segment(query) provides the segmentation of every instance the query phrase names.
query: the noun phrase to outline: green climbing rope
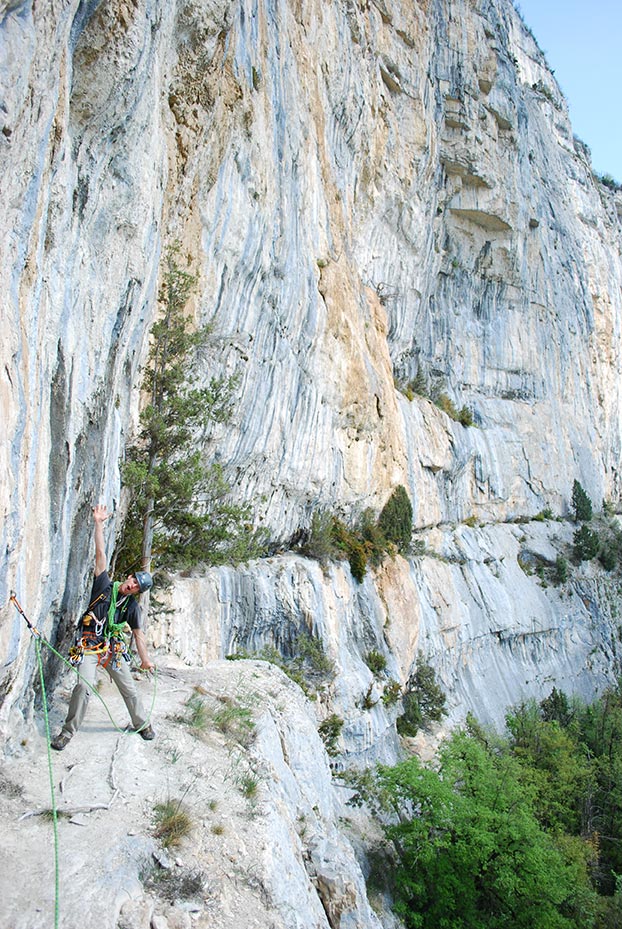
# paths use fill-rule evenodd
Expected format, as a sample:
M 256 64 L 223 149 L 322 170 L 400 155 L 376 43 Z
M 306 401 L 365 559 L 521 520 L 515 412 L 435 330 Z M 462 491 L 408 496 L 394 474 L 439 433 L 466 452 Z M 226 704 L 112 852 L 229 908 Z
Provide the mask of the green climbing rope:
M 43 644 L 76 674 L 76 675 L 101 702 L 115 730 L 121 733 L 127 734 L 133 732 L 138 733 L 149 724 L 155 703 L 157 686 L 157 667 L 154 666 L 154 685 L 150 709 L 145 721 L 139 729 L 133 730 L 129 730 L 118 726 L 115 721 L 105 701 L 99 692 L 78 670 L 75 665 L 72 664 L 45 639 L 40 637 Z
M 157 686 L 157 668 L 154 667 L 154 685 L 151 704 L 147 718 L 141 727 L 136 730 L 129 730 L 118 727 L 105 701 L 96 688 L 91 685 L 67 659 L 51 645 L 31 623 L 17 600 L 16 596 L 12 593 L 10 599 L 24 619 L 34 639 L 41 689 L 44 715 L 52 813 L 54 842 L 55 896 L 54 923 L 54 929 L 58 929 L 59 925 L 60 901 L 58 816 L 55 795 L 53 769 L 51 750 L 51 735 L 50 730 L 47 697 L 41 652 L 41 642 L 75 673 L 98 698 L 101 702 L 115 730 L 123 734 L 138 733 L 149 724 L 155 703 Z
M 54 844 L 55 890 L 55 901 L 54 928 L 58 929 L 59 923 L 59 851 L 58 828 L 58 817 L 55 796 L 53 771 L 50 742 L 51 738 L 45 684 L 41 654 L 41 640 L 39 636 L 34 636 L 41 688 L 45 723 L 49 775 L 53 824 Z

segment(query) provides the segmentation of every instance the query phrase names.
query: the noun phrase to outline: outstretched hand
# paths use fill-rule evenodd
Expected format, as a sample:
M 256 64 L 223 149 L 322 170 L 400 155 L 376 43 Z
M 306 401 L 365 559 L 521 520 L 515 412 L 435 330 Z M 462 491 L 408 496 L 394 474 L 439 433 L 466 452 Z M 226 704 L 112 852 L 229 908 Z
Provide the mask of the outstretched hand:
M 99 504 L 93 507 L 93 518 L 96 523 L 103 523 L 108 519 L 110 515 L 107 511 L 107 507 L 103 504 Z

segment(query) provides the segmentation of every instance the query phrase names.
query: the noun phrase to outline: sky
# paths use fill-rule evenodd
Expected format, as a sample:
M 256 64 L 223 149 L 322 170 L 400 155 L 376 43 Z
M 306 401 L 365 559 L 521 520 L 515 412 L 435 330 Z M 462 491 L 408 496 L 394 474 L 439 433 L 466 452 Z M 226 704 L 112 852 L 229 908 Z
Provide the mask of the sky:
M 517 0 L 524 20 L 535 36 L 568 102 L 573 132 L 591 148 L 593 168 L 596 173 L 612 175 L 618 182 L 622 182 L 622 0 Z

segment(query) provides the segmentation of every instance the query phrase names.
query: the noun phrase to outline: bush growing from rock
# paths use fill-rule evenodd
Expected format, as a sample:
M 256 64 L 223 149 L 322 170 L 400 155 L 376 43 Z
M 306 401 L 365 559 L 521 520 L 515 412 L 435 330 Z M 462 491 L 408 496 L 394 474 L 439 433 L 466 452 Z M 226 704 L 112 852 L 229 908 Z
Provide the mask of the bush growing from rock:
M 337 743 L 344 724 L 344 720 L 336 714 L 333 713 L 319 724 L 318 731 L 325 745 L 327 753 L 331 756 L 335 756 L 338 752 Z
M 575 556 L 578 561 L 591 560 L 598 555 L 600 547 L 600 542 L 597 533 L 591 529 L 587 525 L 583 525 L 575 531 L 573 538 Z
M 375 677 L 381 674 L 386 670 L 387 662 L 386 658 L 383 654 L 376 650 L 372 649 L 366 655 L 364 660 L 370 670 Z
M 403 486 L 399 485 L 393 492 L 381 512 L 378 521 L 378 525 L 387 540 L 395 544 L 398 550 L 403 553 L 408 552 L 411 543 L 413 513 L 412 506 L 406 490 Z
M 403 707 L 403 714 L 397 719 L 397 729 L 400 735 L 412 737 L 430 722 L 439 721 L 446 713 L 445 707 L 446 697 L 436 680 L 436 675 L 434 670 L 421 654 L 417 658 L 415 670 L 408 682 L 405 694 L 402 699 Z
M 553 570 L 553 582 L 556 584 L 565 584 L 568 578 L 568 563 L 567 559 L 560 555 L 559 555 L 556 560 Z
M 575 516 L 575 521 L 580 522 L 589 522 L 592 518 L 593 513 L 592 502 L 581 484 L 575 479 L 573 484 L 572 499 L 572 505 Z

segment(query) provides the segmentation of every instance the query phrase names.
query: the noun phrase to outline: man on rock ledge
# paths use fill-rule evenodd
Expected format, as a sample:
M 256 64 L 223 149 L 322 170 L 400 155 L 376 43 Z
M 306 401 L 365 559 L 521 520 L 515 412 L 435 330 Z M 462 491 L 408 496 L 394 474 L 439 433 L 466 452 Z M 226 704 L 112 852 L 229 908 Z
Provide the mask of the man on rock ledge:
M 127 624 L 133 632 L 142 670 L 151 671 L 154 666 L 149 659 L 143 631 L 140 627 L 140 615 L 135 595 L 151 588 L 153 581 L 150 574 L 142 571 L 130 576 L 122 583 L 112 583 L 108 574 L 103 531 L 103 524 L 109 516 L 104 505 L 93 507 L 95 549 L 95 577 L 87 610 L 80 620 L 76 642 L 70 653 L 72 664 L 79 665 L 80 677 L 72 693 L 66 719 L 60 732 L 51 742 L 51 748 L 62 751 L 80 727 L 86 711 L 90 694 L 89 686 L 94 686 L 98 665 L 104 666 L 119 690 L 128 709 L 134 730 L 146 741 L 155 737 L 129 669 L 129 656 L 120 630 Z

